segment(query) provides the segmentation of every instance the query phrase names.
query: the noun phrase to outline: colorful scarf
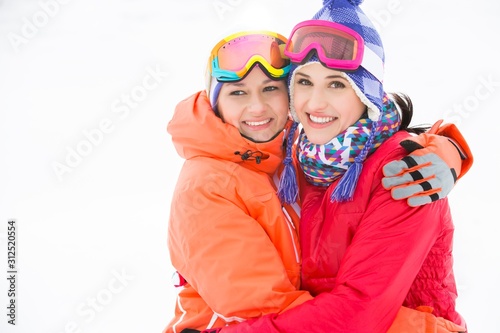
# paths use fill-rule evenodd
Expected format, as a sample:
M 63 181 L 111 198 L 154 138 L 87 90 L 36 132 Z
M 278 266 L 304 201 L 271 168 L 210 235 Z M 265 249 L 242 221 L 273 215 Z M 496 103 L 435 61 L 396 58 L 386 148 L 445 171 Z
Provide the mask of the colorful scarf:
M 361 170 L 361 166 L 366 157 L 372 153 L 388 138 L 398 131 L 401 121 L 399 113 L 392 101 L 385 95 L 383 101 L 383 105 L 382 112 L 378 121 L 372 121 L 367 117 L 363 117 L 336 137 L 326 144 L 319 145 L 311 143 L 302 129 L 297 146 L 297 157 L 301 168 L 308 182 L 317 186 L 328 186 L 334 181 L 345 174 L 348 169 L 354 164 L 358 167 L 357 175 L 352 180 L 348 181 L 348 191 L 352 194 L 356 185 L 357 179 Z M 372 128 L 376 129 L 372 136 Z

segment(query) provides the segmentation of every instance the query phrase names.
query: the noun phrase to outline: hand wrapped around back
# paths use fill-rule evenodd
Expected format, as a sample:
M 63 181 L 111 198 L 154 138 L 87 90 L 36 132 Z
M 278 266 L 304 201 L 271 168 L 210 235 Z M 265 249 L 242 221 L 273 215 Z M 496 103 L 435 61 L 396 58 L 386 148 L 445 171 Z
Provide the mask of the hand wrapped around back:
M 381 182 L 384 188 L 391 191 L 392 197 L 396 200 L 407 199 L 408 204 L 413 207 L 426 204 L 445 197 L 451 192 L 457 180 L 461 178 L 470 168 L 473 162 L 472 154 L 467 143 L 458 129 L 454 124 L 447 124 L 441 127 L 442 119 L 434 124 L 429 131 L 400 142 L 401 146 L 407 150 L 410 154 L 402 159 L 386 164 L 383 169 L 384 177 Z

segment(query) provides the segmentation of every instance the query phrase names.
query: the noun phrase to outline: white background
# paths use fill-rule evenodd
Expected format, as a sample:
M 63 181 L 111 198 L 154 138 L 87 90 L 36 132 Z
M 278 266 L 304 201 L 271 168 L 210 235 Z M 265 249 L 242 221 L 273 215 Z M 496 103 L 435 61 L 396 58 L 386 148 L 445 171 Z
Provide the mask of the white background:
M 226 35 L 242 29 L 267 29 L 279 31 L 286 36 L 298 21 L 311 18 L 321 5 L 321 0 L 178 0 L 172 1 L 150 0 L 0 0 L 0 310 L 0 332 L 161 332 L 172 316 L 176 290 L 172 286 L 166 236 L 171 193 L 182 161 L 177 157 L 165 129 L 177 102 L 204 87 L 205 62 L 212 45 Z M 498 60 L 499 3 L 495 1 L 367 0 L 362 7 L 379 27 L 386 49 L 386 90 L 405 92 L 412 97 L 415 107 L 414 125 L 433 122 L 441 118 L 457 124 L 474 152 L 475 162 L 468 175 L 459 181 L 449 198 L 456 224 L 455 250 L 455 271 L 459 289 L 458 307 L 474 333 L 498 331 L 500 265 L 498 171 L 499 161 L 497 131 L 500 96 L 500 71 Z M 7 325 L 7 223 L 10 218 L 17 220 L 17 326 Z M 57 173 L 53 165 L 66 166 Z

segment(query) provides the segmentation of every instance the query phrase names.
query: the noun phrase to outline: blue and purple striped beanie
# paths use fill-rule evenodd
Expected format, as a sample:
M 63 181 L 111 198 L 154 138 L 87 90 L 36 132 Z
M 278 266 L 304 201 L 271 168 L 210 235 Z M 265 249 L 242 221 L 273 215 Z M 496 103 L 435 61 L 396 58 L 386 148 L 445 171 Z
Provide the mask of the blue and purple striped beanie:
M 371 21 L 359 6 L 364 0 L 324 0 L 322 8 L 313 16 L 313 20 L 324 20 L 341 24 L 357 32 L 364 39 L 364 54 L 361 66 L 354 71 L 343 71 L 344 76 L 351 84 L 357 95 L 367 107 L 368 117 L 376 124 L 380 118 L 384 105 L 383 99 L 385 94 L 383 87 L 383 82 L 385 55 L 381 38 L 375 27 Z M 295 178 L 294 172 L 282 172 L 278 194 L 283 203 L 293 203 L 298 195 L 298 186 L 291 180 Z M 305 62 L 300 64 L 292 63 L 289 76 L 290 112 L 295 122 L 299 121 L 295 111 L 293 97 L 293 81 L 296 70 L 310 63 L 319 62 L 318 57 L 314 55 Z M 350 182 L 355 187 L 357 176 L 349 177 L 345 179 L 355 178 Z M 285 161 L 289 161 L 289 156 L 290 149 L 287 149 Z M 360 165 L 363 161 L 356 163 L 360 171 Z M 354 189 L 349 189 L 350 194 Z M 372 129 L 373 134 L 376 129 Z M 288 141 L 288 145 L 293 144 Z

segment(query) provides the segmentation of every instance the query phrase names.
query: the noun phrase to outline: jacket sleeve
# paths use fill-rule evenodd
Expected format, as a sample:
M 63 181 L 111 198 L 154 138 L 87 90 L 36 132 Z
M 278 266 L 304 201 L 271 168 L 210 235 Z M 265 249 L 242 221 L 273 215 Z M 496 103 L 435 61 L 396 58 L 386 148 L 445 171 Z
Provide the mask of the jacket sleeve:
M 248 198 L 246 203 L 235 193 L 234 178 L 227 176 L 211 181 L 211 174 L 205 174 L 201 177 L 188 172 L 177 187 L 172 201 L 171 216 L 168 233 L 168 243 L 172 264 L 217 315 L 228 322 L 257 317 L 270 313 L 277 313 L 312 298 L 308 292 L 298 290 L 291 282 L 278 251 L 263 228 L 256 219 L 251 217 L 245 207 L 249 200 L 263 207 L 270 203 L 273 193 L 270 191 L 254 198 Z
M 369 202 L 355 235 L 341 262 L 335 285 L 331 292 L 320 294 L 312 300 L 279 315 L 274 314 L 223 329 L 222 332 L 344 332 L 354 333 L 361 332 L 386 332 L 391 325 L 424 261 L 440 233 L 442 227 L 441 218 L 450 218 L 447 200 L 443 199 L 430 204 L 413 208 L 406 205 L 406 202 L 392 200 L 389 192 L 382 189 L 380 180 L 382 172 L 380 166 L 373 180 Z M 381 166 L 388 161 L 383 160 Z M 330 189 L 325 195 L 330 195 Z

